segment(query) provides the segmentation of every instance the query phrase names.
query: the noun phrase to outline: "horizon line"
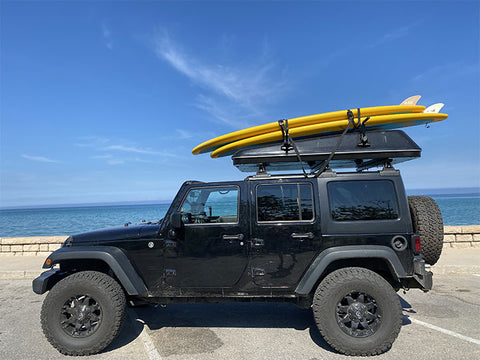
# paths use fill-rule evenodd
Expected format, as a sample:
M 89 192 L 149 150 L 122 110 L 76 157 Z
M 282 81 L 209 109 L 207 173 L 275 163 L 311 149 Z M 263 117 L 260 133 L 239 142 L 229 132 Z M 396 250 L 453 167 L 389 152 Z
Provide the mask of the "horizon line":
M 49 204 L 44 204 L 0 206 L 0 210 L 11 210 L 34 209 L 48 209 L 68 207 L 91 207 L 114 206 L 145 205 L 163 205 L 172 203 L 173 199 L 168 200 L 138 200 L 99 202 L 77 203 Z M 424 195 L 459 195 L 480 194 L 480 186 L 478 187 L 469 187 L 457 188 L 453 187 L 443 188 L 418 188 L 406 189 L 407 194 L 414 192 L 425 192 Z M 435 191 L 441 191 L 441 193 L 436 193 Z M 446 192 L 451 191 L 453 192 Z

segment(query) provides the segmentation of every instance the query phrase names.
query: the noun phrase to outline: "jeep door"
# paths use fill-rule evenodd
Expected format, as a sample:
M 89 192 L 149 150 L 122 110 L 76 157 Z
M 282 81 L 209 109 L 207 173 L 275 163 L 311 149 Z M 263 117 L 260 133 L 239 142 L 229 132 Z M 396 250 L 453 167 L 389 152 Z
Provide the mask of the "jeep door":
M 255 285 L 264 288 L 290 288 L 295 286 L 313 259 L 320 245 L 321 238 L 319 221 L 317 221 L 318 207 L 315 183 L 309 179 L 293 180 L 286 181 L 250 182 L 252 201 L 252 229 L 250 270 Z
M 229 288 L 234 286 L 239 280 L 246 268 L 248 257 L 248 229 L 247 220 L 243 213 L 247 211 L 247 207 L 242 205 L 246 195 L 244 183 L 229 183 L 228 185 L 196 184 L 188 188 L 180 205 L 177 210 L 182 216 L 183 225 L 181 229 L 172 229 L 167 245 L 165 255 L 165 280 L 168 285 L 178 288 L 210 288 Z

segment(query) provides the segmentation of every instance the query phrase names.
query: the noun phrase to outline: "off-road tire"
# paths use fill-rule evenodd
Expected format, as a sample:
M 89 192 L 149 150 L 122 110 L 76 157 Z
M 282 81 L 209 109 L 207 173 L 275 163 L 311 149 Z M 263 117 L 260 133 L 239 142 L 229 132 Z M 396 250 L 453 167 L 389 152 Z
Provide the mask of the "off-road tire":
M 124 292 L 120 285 L 111 277 L 103 273 L 94 271 L 83 271 L 71 275 L 58 282 L 50 291 L 44 300 L 41 312 L 42 329 L 48 341 L 61 353 L 67 355 L 91 355 L 99 352 L 109 345 L 118 334 L 124 321 L 126 304 Z M 77 319 L 79 318 L 69 314 L 70 310 L 85 309 L 81 302 L 89 299 L 88 303 L 92 304 L 91 308 L 94 309 L 95 315 L 82 313 L 81 320 L 77 320 L 77 324 L 84 320 L 87 315 L 89 323 L 77 331 L 72 320 L 65 321 L 65 315 Z M 68 333 L 70 331 L 76 332 L 76 334 Z M 92 321 L 94 315 L 97 320 Z M 68 306 L 71 300 L 72 306 Z M 88 335 L 88 331 L 94 332 Z M 69 323 L 67 328 L 65 322 Z M 80 332 L 85 335 L 80 336 Z
M 441 254 L 443 246 L 444 229 L 442 216 L 439 208 L 434 199 L 426 196 L 409 196 L 408 200 L 413 226 L 413 231 L 420 235 L 421 251 L 427 264 L 434 265 L 438 260 Z
M 402 322 L 402 309 L 399 299 L 391 285 L 382 277 L 371 270 L 355 267 L 350 267 L 337 270 L 327 275 L 317 288 L 314 296 L 312 308 L 315 321 L 320 332 L 327 343 L 337 351 L 346 355 L 367 356 L 380 354 L 389 349 L 399 333 Z M 367 313 L 374 312 L 376 315 L 374 324 L 375 330 L 370 333 L 366 330 L 363 336 L 355 336 L 347 333 L 342 327 L 347 328 L 353 325 L 353 321 L 342 323 L 339 319 L 338 315 L 340 307 L 349 307 L 348 313 L 351 317 L 350 309 L 358 304 L 360 297 L 348 305 L 340 306 L 343 300 L 353 294 L 365 294 L 365 298 L 372 299 L 375 306 L 371 306 Z M 359 333 L 362 326 L 358 325 Z

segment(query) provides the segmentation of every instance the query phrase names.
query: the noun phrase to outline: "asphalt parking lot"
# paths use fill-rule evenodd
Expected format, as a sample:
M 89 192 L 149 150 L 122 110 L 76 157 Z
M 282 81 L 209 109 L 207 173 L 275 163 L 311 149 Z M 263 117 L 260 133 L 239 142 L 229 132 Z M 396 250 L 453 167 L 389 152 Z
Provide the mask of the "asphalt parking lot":
M 303 310 L 288 304 L 188 304 L 129 309 L 128 316 L 120 336 L 102 353 L 88 358 L 95 359 L 257 359 L 348 359 L 352 358 L 337 353 L 326 344 L 314 325 L 310 310 Z M 405 293 L 399 292 L 404 310 L 403 326 L 399 336 L 391 349 L 377 358 L 382 359 L 469 359 L 480 358 L 480 275 L 434 275 L 434 289 L 426 295 L 417 289 Z M 66 358 L 51 347 L 44 337 L 40 326 L 39 315 L 43 297 L 31 292 L 31 280 L 0 280 L 0 359 L 57 359 Z

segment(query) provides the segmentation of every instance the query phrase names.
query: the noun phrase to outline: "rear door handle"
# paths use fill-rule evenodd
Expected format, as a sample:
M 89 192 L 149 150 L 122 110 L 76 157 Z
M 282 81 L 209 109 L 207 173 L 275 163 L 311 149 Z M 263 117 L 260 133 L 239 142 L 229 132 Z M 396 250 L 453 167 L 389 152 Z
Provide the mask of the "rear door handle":
M 255 248 L 259 248 L 265 246 L 265 241 L 263 239 L 255 238 L 253 239 L 252 240 L 252 246 Z
M 244 239 L 244 235 L 243 234 L 239 234 L 231 235 L 226 234 L 222 236 L 222 238 L 223 240 L 232 241 L 234 240 L 241 241 Z
M 307 232 L 309 233 L 293 233 L 291 234 L 291 238 L 297 240 L 303 240 L 307 239 L 311 240 L 314 238 L 314 234 L 311 232 Z

